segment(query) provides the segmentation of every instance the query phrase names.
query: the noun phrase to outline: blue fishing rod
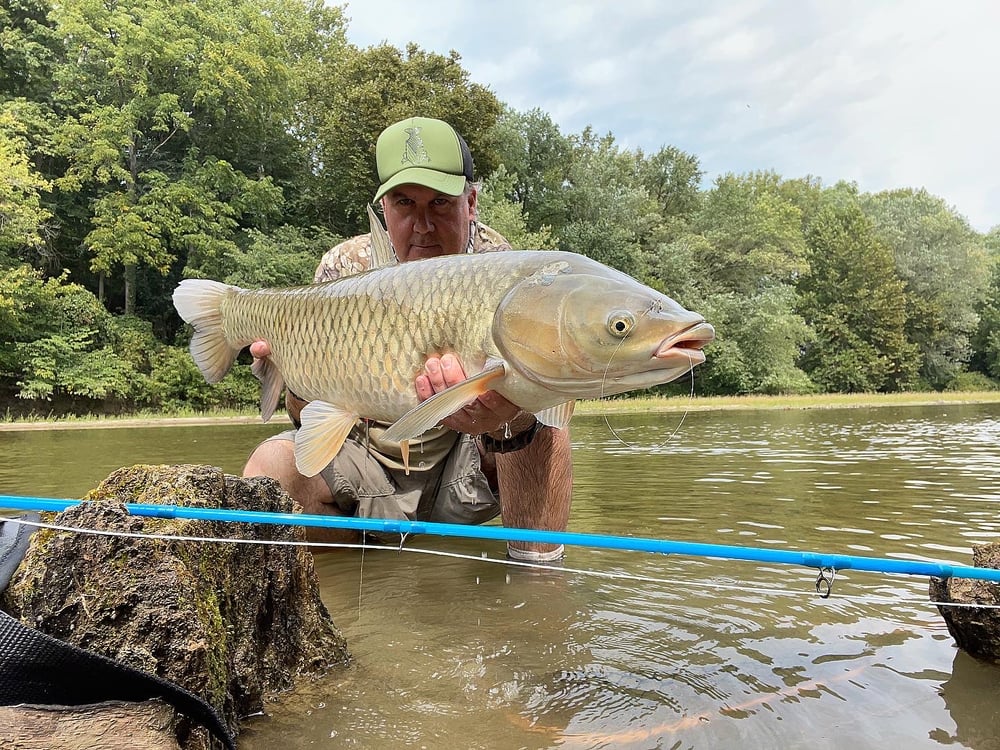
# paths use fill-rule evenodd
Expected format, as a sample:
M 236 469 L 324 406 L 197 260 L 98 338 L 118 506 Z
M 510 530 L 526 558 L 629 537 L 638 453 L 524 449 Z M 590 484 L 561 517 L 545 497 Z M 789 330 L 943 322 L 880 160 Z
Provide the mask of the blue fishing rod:
M 124 506 L 131 515 L 167 519 L 179 519 L 346 529 L 387 533 L 416 534 L 563 545 L 715 558 L 802 566 L 830 572 L 853 570 L 944 578 L 963 578 L 1000 582 L 1000 569 L 983 568 L 942 563 L 764 548 L 597 534 L 416 521 L 190 507 L 165 504 L 128 503 Z M 49 512 L 60 512 L 86 501 L 77 500 L 0 495 L 0 508 Z

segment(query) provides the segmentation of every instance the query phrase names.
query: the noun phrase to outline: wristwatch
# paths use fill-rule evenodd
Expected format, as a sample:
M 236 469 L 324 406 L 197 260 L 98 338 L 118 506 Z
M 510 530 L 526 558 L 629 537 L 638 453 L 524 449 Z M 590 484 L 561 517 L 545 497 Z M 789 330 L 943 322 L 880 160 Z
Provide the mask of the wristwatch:
M 531 443 L 539 429 L 543 426 L 536 418 L 533 425 L 527 429 L 506 439 L 497 440 L 485 433 L 480 436 L 480 441 L 484 451 L 494 453 L 505 453 L 514 452 L 522 449 Z

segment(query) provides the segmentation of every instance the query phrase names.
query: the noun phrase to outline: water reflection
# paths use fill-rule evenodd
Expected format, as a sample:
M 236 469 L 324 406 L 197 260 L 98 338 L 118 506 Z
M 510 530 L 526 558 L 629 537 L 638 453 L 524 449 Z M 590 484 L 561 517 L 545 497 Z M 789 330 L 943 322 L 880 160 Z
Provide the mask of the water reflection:
M 251 722 L 240 743 L 243 750 L 329 746 L 648 748 L 700 747 L 868 748 L 995 747 L 1000 731 L 1000 671 L 958 653 L 936 611 L 927 605 L 924 579 L 849 571 L 838 573 L 832 600 L 814 595 L 815 571 L 793 567 L 573 548 L 564 569 L 541 574 L 483 562 L 479 555 L 502 556 L 501 543 L 419 538 L 407 544 L 475 558 L 451 559 L 390 550 L 324 555 L 318 561 L 323 596 L 356 657 L 347 671 L 303 686 Z M 972 544 L 997 538 L 1000 488 L 1000 406 L 689 414 L 675 436 L 678 414 L 609 417 L 619 441 L 601 418 L 574 420 L 576 479 L 571 530 L 714 543 L 969 563 Z M 0 432 L 0 479 L 12 494 L 79 495 L 106 473 L 107 463 L 208 462 L 236 472 L 260 433 L 239 427 L 88 435 L 81 441 L 69 433 L 13 441 Z
M 1000 747 L 1000 705 L 997 700 L 997 668 L 977 661 L 963 652 L 956 652 L 949 677 L 942 684 L 942 696 L 956 728 L 952 734 L 945 728 L 939 729 L 932 738 L 944 745 L 956 745 L 983 750 L 995 750 Z

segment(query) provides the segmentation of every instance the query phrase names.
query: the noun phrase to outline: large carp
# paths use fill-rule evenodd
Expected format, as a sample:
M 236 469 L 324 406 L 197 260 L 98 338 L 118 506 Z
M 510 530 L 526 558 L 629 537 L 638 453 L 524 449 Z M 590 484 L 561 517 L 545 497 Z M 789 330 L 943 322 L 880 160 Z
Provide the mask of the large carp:
M 511 251 L 447 256 L 398 264 L 390 256 L 381 268 L 329 282 L 295 288 L 247 290 L 209 280 L 185 280 L 174 290 L 173 301 L 181 317 L 195 328 L 189 351 L 208 382 L 217 382 L 228 372 L 240 350 L 259 338 L 270 342 L 271 356 L 258 364 L 257 373 L 263 384 L 261 406 L 265 422 L 272 415 L 284 384 L 309 403 L 303 410 L 295 447 L 297 469 L 312 477 L 332 460 L 359 417 L 392 424 L 383 437 L 404 442 L 416 437 L 486 391 L 494 390 L 551 426 L 566 426 L 575 398 L 597 398 L 669 382 L 705 360 L 702 348 L 715 337 L 712 326 L 668 297 L 626 275 L 579 254 L 555 251 Z M 429 355 L 456 354 L 470 378 L 418 404 L 414 382 Z

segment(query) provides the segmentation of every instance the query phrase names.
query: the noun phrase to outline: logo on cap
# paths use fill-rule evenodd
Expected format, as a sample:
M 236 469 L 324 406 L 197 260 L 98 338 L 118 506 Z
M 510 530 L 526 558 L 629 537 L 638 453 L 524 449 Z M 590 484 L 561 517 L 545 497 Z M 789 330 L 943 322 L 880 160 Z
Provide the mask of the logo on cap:
M 408 136 L 404 142 L 403 153 L 400 163 L 405 164 L 417 165 L 423 163 L 427 163 L 431 161 L 423 141 L 419 135 L 422 128 L 418 127 L 412 127 L 404 129 Z

